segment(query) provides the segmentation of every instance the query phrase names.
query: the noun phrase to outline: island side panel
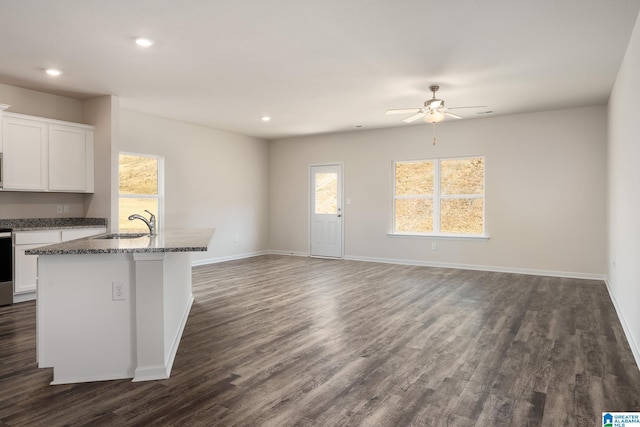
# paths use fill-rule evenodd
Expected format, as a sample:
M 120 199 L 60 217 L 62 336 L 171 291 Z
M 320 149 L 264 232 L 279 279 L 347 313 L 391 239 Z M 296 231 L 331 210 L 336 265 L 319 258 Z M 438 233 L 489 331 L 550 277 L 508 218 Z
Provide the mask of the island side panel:
M 165 299 L 165 357 L 170 370 L 171 369 L 190 311 L 193 302 L 192 285 L 192 277 L 191 254 L 186 252 L 174 252 L 165 260 L 164 267 L 165 289 L 164 288 Z
M 38 367 L 53 367 L 54 375 L 52 384 L 70 383 L 133 377 L 135 358 L 134 331 L 135 277 L 131 254 L 85 254 L 81 255 L 45 255 L 38 258 L 37 329 Z M 129 290 L 126 300 L 113 300 L 113 282 L 122 282 Z
M 136 297 L 137 302 L 136 311 L 137 362 L 133 382 L 169 378 L 173 362 L 193 299 L 191 289 L 191 266 L 190 255 L 185 252 L 169 252 L 167 253 L 135 253 Z

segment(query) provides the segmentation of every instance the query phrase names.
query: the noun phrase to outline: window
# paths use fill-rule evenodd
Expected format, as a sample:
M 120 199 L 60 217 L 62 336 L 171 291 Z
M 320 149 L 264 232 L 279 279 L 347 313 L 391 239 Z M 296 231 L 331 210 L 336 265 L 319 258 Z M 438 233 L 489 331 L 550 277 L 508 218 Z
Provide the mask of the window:
M 149 218 L 149 214 L 145 210 L 152 212 L 156 217 L 159 229 L 163 211 L 163 162 L 161 157 L 141 154 L 120 153 L 119 158 L 119 232 L 148 231 L 143 221 L 129 221 L 128 216 L 137 213 Z
M 315 214 L 337 214 L 338 212 L 337 204 L 338 198 L 338 174 L 334 172 L 317 172 L 315 175 Z
M 436 159 L 421 161 L 400 161 L 394 163 L 394 233 L 404 234 L 452 235 L 475 236 L 484 236 L 484 158 L 480 157 L 466 158 Z

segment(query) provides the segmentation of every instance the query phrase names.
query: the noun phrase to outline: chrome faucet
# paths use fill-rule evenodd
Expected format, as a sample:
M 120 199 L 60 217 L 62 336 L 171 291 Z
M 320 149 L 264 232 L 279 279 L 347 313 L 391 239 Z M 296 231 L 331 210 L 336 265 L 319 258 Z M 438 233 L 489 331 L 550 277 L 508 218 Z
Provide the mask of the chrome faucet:
M 128 217 L 129 220 L 133 220 L 137 219 L 141 220 L 146 224 L 150 231 L 150 235 L 152 236 L 156 235 L 156 218 L 154 214 L 147 210 L 144 211 L 150 214 L 150 218 L 148 221 L 144 216 L 137 214 L 133 214 Z

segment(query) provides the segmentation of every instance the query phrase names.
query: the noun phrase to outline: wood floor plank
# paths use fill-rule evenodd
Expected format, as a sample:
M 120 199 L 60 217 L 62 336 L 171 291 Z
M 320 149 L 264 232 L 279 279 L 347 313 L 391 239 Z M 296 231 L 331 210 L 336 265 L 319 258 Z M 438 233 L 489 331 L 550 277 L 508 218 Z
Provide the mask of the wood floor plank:
M 151 425 L 220 426 L 567 426 L 598 425 L 601 411 L 640 411 L 640 374 L 603 282 L 596 281 L 488 272 L 269 255 L 193 268 L 194 302 L 169 380 L 135 383 L 126 380 L 50 386 L 51 369 L 38 369 L 35 362 L 35 306 L 33 301 L 0 308 L 0 426 L 147 426 Z

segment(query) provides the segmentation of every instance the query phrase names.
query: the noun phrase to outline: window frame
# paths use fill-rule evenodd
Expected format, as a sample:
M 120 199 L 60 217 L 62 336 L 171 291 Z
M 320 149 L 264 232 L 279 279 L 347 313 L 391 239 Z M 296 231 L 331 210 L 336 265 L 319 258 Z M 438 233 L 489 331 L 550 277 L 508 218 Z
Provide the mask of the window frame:
M 481 155 L 476 155 L 472 156 L 445 157 L 411 160 L 397 160 L 392 162 L 392 206 L 391 231 L 387 234 L 391 236 L 420 237 L 432 237 L 458 239 L 482 239 L 487 240 L 488 236 L 486 233 L 486 157 Z M 458 160 L 479 159 L 483 160 L 483 190 L 481 194 L 441 194 L 441 162 L 449 160 Z M 482 232 L 477 234 L 453 233 L 441 232 L 441 199 L 482 199 Z M 433 200 L 433 231 L 429 232 L 405 231 L 396 231 L 396 199 L 429 199 Z M 407 196 L 403 195 L 399 196 L 396 193 L 396 165 L 403 163 L 420 163 L 427 162 L 433 163 L 433 195 L 417 195 Z
M 124 151 L 118 151 L 118 219 L 120 215 L 120 199 L 157 199 L 158 211 L 153 214 L 156 216 L 156 229 L 159 230 L 164 227 L 164 157 L 159 155 Z M 157 195 L 145 194 L 120 193 L 120 156 L 122 155 L 144 157 L 157 159 Z M 147 215 L 146 212 L 136 212 L 142 215 Z M 120 224 L 118 224 L 118 230 L 120 230 Z

